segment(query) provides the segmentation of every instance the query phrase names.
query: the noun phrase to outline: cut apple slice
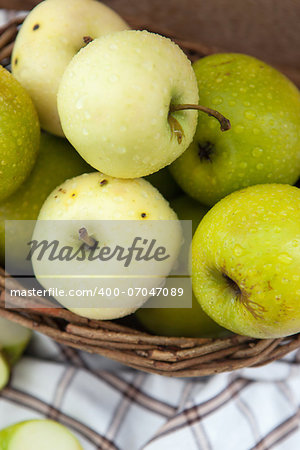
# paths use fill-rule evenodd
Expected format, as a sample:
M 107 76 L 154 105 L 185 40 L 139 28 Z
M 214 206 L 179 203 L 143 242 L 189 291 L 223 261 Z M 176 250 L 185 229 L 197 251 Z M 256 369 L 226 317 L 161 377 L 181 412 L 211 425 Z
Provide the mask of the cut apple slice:
M 78 441 L 68 429 L 55 421 L 47 420 L 31 420 L 13 425 L 0 431 L 0 450 L 64 450 L 84 450 Z
M 9 379 L 10 371 L 8 363 L 5 357 L 1 352 L 0 355 L 0 390 L 4 388 L 8 382 Z
M 30 339 L 31 335 L 31 330 L 1 317 L 0 318 L 0 348 L 9 363 L 10 364 L 14 364 L 20 357 L 27 345 Z

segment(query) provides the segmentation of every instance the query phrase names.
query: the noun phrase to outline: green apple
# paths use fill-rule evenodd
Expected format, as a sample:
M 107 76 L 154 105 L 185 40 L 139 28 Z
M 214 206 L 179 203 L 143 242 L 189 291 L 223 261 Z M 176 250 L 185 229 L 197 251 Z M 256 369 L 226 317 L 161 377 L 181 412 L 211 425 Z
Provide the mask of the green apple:
M 37 156 L 39 146 L 40 132 L 38 117 L 33 104 L 28 94 L 18 81 L 4 68 L 0 65 L 0 119 L 1 123 L 0 144 L 0 202 L 16 191 L 29 174 L 33 166 Z
M 196 78 L 190 62 L 180 48 L 171 40 L 156 34 L 145 31 L 126 30 L 97 38 L 76 54 L 63 74 L 58 93 L 58 109 L 63 130 L 67 138 L 86 161 L 98 170 L 114 177 L 125 178 L 143 177 L 159 170 L 173 161 L 186 149 L 193 139 L 197 121 L 197 111 L 173 110 L 178 106 L 198 103 L 198 90 Z
M 224 335 L 229 332 L 215 323 L 203 310 L 192 293 L 192 307 L 188 308 L 141 308 L 135 314 L 140 323 L 149 331 L 156 334 L 167 336 L 204 337 L 212 337 L 216 338 Z M 186 195 L 183 195 L 170 202 L 170 205 L 176 213 L 180 220 L 192 220 L 192 233 L 194 233 L 198 225 L 206 213 L 208 209 Z M 169 289 L 173 287 L 172 280 L 168 278 L 165 285 Z M 172 301 L 170 297 L 161 296 L 163 302 Z M 160 301 L 155 298 L 155 302 Z
M 20 325 L 10 321 L 4 318 L 0 317 L 0 390 L 5 387 L 9 379 L 10 371 L 10 367 L 18 361 L 29 342 L 32 332 L 28 329 Z
M 200 203 L 186 195 L 182 195 L 170 201 L 170 205 L 176 213 L 180 220 L 192 220 L 192 234 L 193 236 L 200 222 L 205 215 L 208 211 L 207 207 L 200 204 Z
M 153 186 L 157 188 L 164 198 L 170 201 L 176 197 L 182 192 L 180 188 L 171 175 L 167 167 L 166 167 L 152 174 L 145 177 L 146 180 L 150 182 Z
M 59 136 L 63 136 L 57 111 L 56 98 L 59 82 L 66 67 L 76 53 L 85 45 L 84 37 L 96 38 L 105 34 L 129 28 L 127 24 L 111 9 L 97 1 L 91 0 L 46 0 L 37 5 L 29 14 L 24 22 L 16 39 L 12 57 L 12 70 L 13 74 L 29 92 L 36 106 L 40 119 L 42 128 Z
M 200 224 L 193 238 L 192 247 L 192 268 L 193 290 L 204 311 L 219 324 L 237 333 L 257 338 L 276 338 L 300 332 L 300 190 L 294 186 L 275 184 L 252 186 L 233 193 L 223 199 L 208 212 Z
M 9 380 L 10 374 L 10 369 L 7 360 L 1 351 L 0 352 L 0 391 L 6 386 Z
M 22 354 L 28 344 L 32 334 L 31 330 L 20 325 L 16 323 L 10 321 L 4 318 L 0 317 L 0 350 L 5 357 L 8 363 L 11 365 L 15 364 Z
M 147 240 L 148 244 L 154 237 L 159 245 L 167 248 L 169 257 L 162 260 L 149 262 L 133 258 L 128 267 L 123 264 L 116 264 L 113 260 L 109 262 L 88 259 L 78 260 L 74 258 L 68 262 L 57 259 L 52 263 L 48 257 L 39 258 L 39 251 L 33 254 L 32 261 L 36 279 L 47 289 L 52 289 L 53 296 L 66 307 L 76 313 L 85 317 L 105 320 L 122 317 L 134 311 L 151 296 L 150 290 L 161 285 L 162 279 L 169 274 L 177 258 L 181 244 L 182 236 L 181 228 L 176 215 L 167 202 L 151 184 L 143 179 L 126 180 L 113 178 L 98 172 L 82 175 L 66 181 L 52 192 L 45 202 L 40 212 L 33 236 L 33 241 L 40 243 L 46 238 L 50 243 L 57 239 L 63 247 L 68 246 L 77 252 L 84 244 L 91 249 L 96 247 L 96 255 L 98 255 L 98 246 L 115 249 L 117 245 L 129 250 L 135 238 Z M 87 297 L 80 294 L 84 288 L 96 293 Z M 142 290 L 136 293 L 135 288 L 145 288 L 146 293 Z M 128 294 L 128 289 L 133 289 L 134 295 Z M 63 290 L 63 294 L 59 294 L 59 288 Z M 111 289 L 111 294 L 107 294 L 107 289 Z M 115 288 L 120 290 L 115 294 Z M 53 224 L 53 220 L 60 221 Z
M 198 82 L 200 102 L 205 105 L 216 107 L 231 120 L 231 130 L 225 133 L 221 133 L 214 119 L 199 113 L 198 125 L 193 142 L 185 153 L 172 164 L 170 170 L 175 179 L 185 192 L 200 202 L 210 206 L 231 192 L 250 185 L 269 183 L 283 183 L 294 184 L 300 174 L 300 95 L 298 89 L 281 73 L 261 61 L 247 55 L 223 53 L 211 55 L 193 63 Z
M 35 165 L 30 175 L 27 179 L 15 193 L 6 200 L 0 204 L 0 260 L 3 265 L 5 258 L 5 220 L 36 220 L 41 207 L 48 196 L 53 190 L 57 186 L 67 179 L 93 170 L 78 154 L 66 139 L 58 138 L 52 135 L 42 132 L 41 137 L 39 154 Z M 17 263 L 20 255 L 20 250 L 25 243 L 29 241 L 31 236 L 29 228 L 24 227 L 20 234 L 20 227 L 15 228 L 11 225 L 9 228 L 9 232 L 13 237 L 15 244 L 11 251 L 17 250 L 14 258 L 10 253 L 10 260 L 14 259 Z
M 83 449 L 78 440 L 67 428 L 57 422 L 46 419 L 23 421 L 22 422 L 12 425 L 0 431 L 0 450 L 79 450 L 83 450 Z
M 186 308 L 149 308 L 140 308 L 135 314 L 138 320 L 146 329 L 152 333 L 164 336 L 189 337 L 207 337 L 216 338 L 224 336 L 230 333 L 220 326 L 209 317 L 203 310 L 192 293 L 192 307 Z M 172 283 L 172 279 L 167 279 L 166 285 L 169 289 L 173 287 Z M 164 303 L 168 301 L 168 297 L 161 296 Z M 155 302 L 159 301 L 155 298 Z M 173 300 L 169 297 L 170 301 Z

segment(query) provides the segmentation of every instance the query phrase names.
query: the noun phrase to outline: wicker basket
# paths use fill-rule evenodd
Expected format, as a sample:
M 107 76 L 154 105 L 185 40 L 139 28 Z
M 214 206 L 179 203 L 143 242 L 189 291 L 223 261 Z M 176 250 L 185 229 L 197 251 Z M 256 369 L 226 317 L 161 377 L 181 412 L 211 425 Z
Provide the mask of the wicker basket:
M 203 376 L 227 371 L 231 371 L 245 367 L 257 367 L 278 359 L 300 346 L 300 334 L 295 335 L 284 338 L 260 340 L 238 335 L 219 339 L 163 337 L 151 335 L 138 329 L 134 323 L 130 326 L 126 326 L 120 321 L 106 321 L 90 320 L 76 315 L 65 309 L 59 308 L 53 308 L 53 304 L 45 299 L 39 299 L 11 297 L 9 301 L 9 308 L 5 307 L 5 288 L 18 288 L 18 282 L 7 275 L 4 270 L 0 268 L 0 316 L 4 317 L 49 336 L 58 342 L 88 352 L 102 355 L 137 369 L 152 373 L 176 377 L 186 377 Z M 8 65 L 15 37 L 22 19 L 15 19 L 0 29 L 0 61 L 2 65 Z M 176 41 L 192 60 L 219 50 L 197 43 L 179 40 L 174 36 L 169 36 Z M 126 18 L 133 28 L 150 28 Z M 157 30 L 152 26 L 150 31 L 156 31 L 166 35 L 163 30 Z

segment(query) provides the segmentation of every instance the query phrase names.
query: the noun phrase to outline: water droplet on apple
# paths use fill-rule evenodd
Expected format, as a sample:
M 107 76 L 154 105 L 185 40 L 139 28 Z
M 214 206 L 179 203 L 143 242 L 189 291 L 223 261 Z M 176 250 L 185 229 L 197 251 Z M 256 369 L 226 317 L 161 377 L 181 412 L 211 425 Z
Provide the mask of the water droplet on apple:
M 239 166 L 241 168 L 246 168 L 247 167 L 247 163 L 245 162 L 241 162 Z
M 264 166 L 262 163 L 260 163 L 256 165 L 257 170 L 262 170 Z
M 262 155 L 263 151 L 264 150 L 258 147 L 255 147 L 252 152 L 252 155 L 255 157 L 260 157 Z
M 236 256 L 240 256 L 243 252 L 243 248 L 239 245 L 236 245 L 234 248 L 234 253 Z
M 81 96 L 76 103 L 76 107 L 78 110 L 82 109 L 83 105 L 83 99 Z
M 235 132 L 238 133 L 238 134 L 243 132 L 244 130 L 244 126 L 240 125 L 237 125 L 234 129 Z
M 117 82 L 119 78 L 118 75 L 114 74 L 113 74 L 109 77 L 109 81 L 113 83 Z
M 237 103 L 233 100 L 230 100 L 229 103 L 230 106 L 235 106 L 236 104 Z
M 112 50 L 117 50 L 118 48 L 119 47 L 115 44 L 114 43 L 110 44 L 109 48 Z
M 293 261 L 292 257 L 291 257 L 287 254 L 282 254 L 278 256 L 278 260 L 285 264 L 291 264 L 292 260 Z
M 84 114 L 86 119 L 90 119 L 91 118 L 91 114 L 87 111 L 85 111 Z
M 223 103 L 223 99 L 220 97 L 215 97 L 212 101 L 214 105 L 218 105 L 222 103 Z
M 244 114 L 245 118 L 249 120 L 252 120 L 256 118 L 256 114 L 252 111 L 246 111 Z
M 128 128 L 124 125 L 123 124 L 120 128 L 121 133 L 122 132 L 125 132 L 127 129 Z
M 122 154 L 126 153 L 126 148 L 124 147 L 118 147 L 116 150 L 117 153 Z
M 83 131 L 83 135 L 87 136 L 89 134 L 87 129 L 85 128 L 83 128 L 82 133 Z

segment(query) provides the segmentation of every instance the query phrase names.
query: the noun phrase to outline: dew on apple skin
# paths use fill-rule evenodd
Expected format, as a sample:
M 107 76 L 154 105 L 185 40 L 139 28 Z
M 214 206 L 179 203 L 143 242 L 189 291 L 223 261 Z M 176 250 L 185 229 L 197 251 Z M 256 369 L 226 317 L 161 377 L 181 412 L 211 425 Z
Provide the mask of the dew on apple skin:
M 87 111 L 86 112 L 85 110 L 84 115 L 86 119 L 90 119 L 91 118 L 91 114 Z
M 252 152 L 252 156 L 255 157 L 260 157 L 262 155 L 263 151 L 264 150 L 258 147 L 255 147 Z
M 113 74 L 109 77 L 109 81 L 112 83 L 116 83 L 118 81 L 119 77 L 118 75 L 114 74 Z
M 242 255 L 243 251 L 243 248 L 241 246 L 237 244 L 234 248 L 233 251 L 236 256 L 238 256 Z
M 260 163 L 256 165 L 257 170 L 262 170 L 264 166 L 262 163 Z
M 291 264 L 293 260 L 288 254 L 284 253 L 280 255 L 279 254 L 278 259 L 279 261 L 285 264 Z
M 249 120 L 254 120 L 256 118 L 256 114 L 252 111 L 246 111 L 244 114 L 245 118 Z
M 82 131 L 83 135 L 87 136 L 89 133 L 87 129 L 85 128 L 84 127 Z
M 120 154 L 125 154 L 127 150 L 126 149 L 125 147 L 118 147 L 116 150 L 117 153 Z
M 242 125 L 238 125 L 232 129 L 236 132 L 235 133 L 239 134 L 243 132 L 244 130 L 244 126 Z
M 223 99 L 220 97 L 215 97 L 212 101 L 212 102 L 214 105 L 218 105 L 223 103 Z
M 247 163 L 245 162 L 241 162 L 239 166 L 241 168 L 247 168 Z
M 81 108 L 82 110 L 83 104 L 83 98 L 81 97 L 77 100 L 76 105 L 76 109 L 80 110 Z

